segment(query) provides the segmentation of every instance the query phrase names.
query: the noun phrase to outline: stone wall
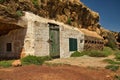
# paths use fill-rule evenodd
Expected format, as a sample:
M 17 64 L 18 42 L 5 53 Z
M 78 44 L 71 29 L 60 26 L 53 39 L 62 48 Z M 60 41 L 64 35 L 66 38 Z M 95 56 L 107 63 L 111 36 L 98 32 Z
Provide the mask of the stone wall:
M 85 41 L 84 50 L 102 50 L 104 46 L 104 41 L 105 40 L 101 39 L 94 37 L 89 36 L 85 36 Z

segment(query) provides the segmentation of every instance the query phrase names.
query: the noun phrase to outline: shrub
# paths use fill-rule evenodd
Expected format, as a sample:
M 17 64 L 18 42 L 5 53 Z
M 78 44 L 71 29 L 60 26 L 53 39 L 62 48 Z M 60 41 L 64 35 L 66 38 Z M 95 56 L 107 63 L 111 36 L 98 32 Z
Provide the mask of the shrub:
M 27 56 L 21 59 L 23 65 L 27 65 L 32 64 L 41 65 L 45 62 L 43 61 L 50 60 L 51 60 L 51 58 L 47 56 L 43 57 L 39 57 L 30 55 L 28 56 Z
M 92 57 L 106 57 L 112 54 L 113 52 L 113 50 L 109 47 L 103 47 L 105 48 L 101 51 L 97 50 L 93 50 L 89 51 L 88 55 Z
M 5 2 L 5 0 L 0 0 L 0 4 L 1 3 Z
M 32 2 L 34 5 L 38 5 L 38 0 L 32 0 Z
M 71 18 L 68 18 L 67 23 L 68 24 L 70 25 L 71 23 Z
M 88 55 L 92 57 L 106 57 L 112 54 L 113 52 L 114 51 L 110 48 L 109 47 L 105 47 L 103 50 L 103 51 L 96 50 L 86 51 L 79 52 L 77 51 L 73 53 L 72 53 L 71 57 L 77 57 L 85 55 Z
M 12 66 L 12 64 L 13 60 L 8 60 L 10 61 L 0 61 L 0 66 L 3 67 L 7 68 L 8 67 Z
M 113 34 L 112 33 L 108 33 L 107 40 L 108 38 L 108 43 L 105 45 L 113 49 L 114 50 L 118 48 L 116 44 L 116 40 Z
M 105 59 L 102 61 L 109 63 L 110 64 L 114 64 L 114 61 L 110 59 Z
M 40 58 L 43 59 L 44 61 L 48 61 L 53 59 L 49 56 L 44 56 Z
M 87 54 L 92 57 L 107 57 L 107 55 L 102 51 L 93 50 L 89 52 L 91 53 Z
M 19 9 L 16 13 L 16 14 L 18 17 L 23 16 L 23 12 L 20 10 Z
M 119 75 L 115 75 L 115 80 L 120 80 L 120 76 Z
M 36 8 L 39 8 L 39 5 L 38 0 L 32 0 L 32 2 Z
M 107 45 L 109 47 L 113 49 L 114 51 L 117 47 L 114 41 L 110 40 L 109 41 Z
M 110 64 L 118 64 L 119 66 L 120 62 L 109 59 L 106 59 L 102 61 L 109 63 Z
M 119 55 L 120 54 L 120 50 L 115 50 L 114 53 L 115 55 Z
M 116 71 L 120 68 L 119 67 L 118 65 L 109 65 L 104 68 L 109 69 L 112 71 Z
M 90 51 L 82 51 L 81 54 L 88 55 L 90 54 Z
M 120 61 L 120 54 L 116 54 L 115 60 L 116 59 Z
M 77 51 L 73 53 L 72 52 L 71 57 L 79 57 L 84 55 L 84 54 Z
M 104 47 L 103 50 L 104 54 L 108 55 L 107 56 L 112 54 L 113 52 L 113 50 L 109 47 Z

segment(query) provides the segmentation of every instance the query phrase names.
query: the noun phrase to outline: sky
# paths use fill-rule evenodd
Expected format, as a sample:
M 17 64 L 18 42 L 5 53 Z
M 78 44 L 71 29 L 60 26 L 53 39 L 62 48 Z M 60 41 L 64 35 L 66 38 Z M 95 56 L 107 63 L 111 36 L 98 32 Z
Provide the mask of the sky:
M 79 0 L 82 2 L 92 10 L 98 12 L 100 16 L 100 23 L 103 27 L 112 31 L 120 32 L 120 0 Z

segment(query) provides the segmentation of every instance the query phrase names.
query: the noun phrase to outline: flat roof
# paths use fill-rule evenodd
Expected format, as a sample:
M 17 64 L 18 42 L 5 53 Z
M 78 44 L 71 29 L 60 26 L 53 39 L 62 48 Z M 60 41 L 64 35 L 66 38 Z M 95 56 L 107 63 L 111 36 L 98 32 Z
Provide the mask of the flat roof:
M 93 31 L 90 31 L 86 29 L 80 29 L 80 32 L 81 30 L 84 34 L 85 35 L 98 38 L 101 39 L 103 39 L 99 34 Z

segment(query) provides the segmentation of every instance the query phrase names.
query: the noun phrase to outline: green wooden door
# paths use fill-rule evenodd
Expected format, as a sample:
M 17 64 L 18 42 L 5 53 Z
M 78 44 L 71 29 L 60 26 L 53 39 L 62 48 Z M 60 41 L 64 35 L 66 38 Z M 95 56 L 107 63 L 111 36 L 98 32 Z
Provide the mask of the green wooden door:
M 53 57 L 60 57 L 60 53 L 59 40 L 59 30 L 58 26 L 52 25 L 50 25 L 49 30 L 51 31 L 49 31 L 50 45 L 50 56 Z

